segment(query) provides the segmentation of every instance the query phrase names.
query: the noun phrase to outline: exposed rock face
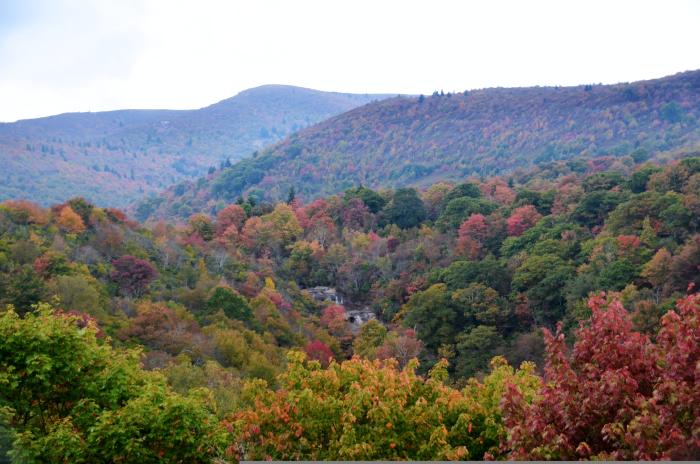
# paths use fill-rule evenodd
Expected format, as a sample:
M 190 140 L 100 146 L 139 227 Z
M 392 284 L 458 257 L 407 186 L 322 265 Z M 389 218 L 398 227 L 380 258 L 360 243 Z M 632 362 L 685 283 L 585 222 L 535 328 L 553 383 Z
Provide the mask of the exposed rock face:
M 306 289 L 311 295 L 314 300 L 321 302 L 328 300 L 341 305 L 343 304 L 343 297 L 338 295 L 335 289 L 329 287 L 320 286 Z
M 352 310 L 346 311 L 346 320 L 350 323 L 359 327 L 363 324 L 371 320 L 376 320 L 376 316 L 367 306 L 363 309 L 359 310 Z
M 345 315 L 346 319 L 351 325 L 352 331 L 357 331 L 362 325 L 370 320 L 376 320 L 376 316 L 372 310 L 366 306 L 359 309 L 350 309 L 350 308 L 359 306 L 345 300 L 342 295 L 338 294 L 335 288 L 320 286 L 306 289 L 314 300 L 321 302 L 330 301 L 336 304 L 344 305 L 346 309 Z

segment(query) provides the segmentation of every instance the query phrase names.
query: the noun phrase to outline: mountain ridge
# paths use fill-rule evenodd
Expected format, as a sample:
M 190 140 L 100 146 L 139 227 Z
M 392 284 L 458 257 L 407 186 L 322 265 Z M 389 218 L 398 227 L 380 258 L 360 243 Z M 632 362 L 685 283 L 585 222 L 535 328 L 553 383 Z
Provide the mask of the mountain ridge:
M 457 94 L 436 93 L 431 96 L 389 98 L 347 111 L 304 129 L 250 158 L 215 172 L 205 178 L 172 187 L 142 211 L 152 210 L 156 217 L 183 217 L 194 211 L 215 211 L 221 204 L 247 194 L 274 200 L 283 199 L 291 187 L 306 200 L 334 194 L 360 184 L 373 188 L 411 186 L 424 186 L 440 180 L 459 181 L 471 176 L 489 176 L 552 161 L 569 159 L 575 156 L 622 156 L 634 154 L 639 158 L 654 153 L 692 146 L 700 140 L 700 71 L 688 71 L 657 79 L 609 85 L 583 85 L 567 87 L 535 87 L 479 89 Z
M 77 194 L 104 205 L 123 206 L 146 193 L 155 192 L 179 180 L 204 174 L 210 166 L 240 159 L 263 147 L 281 139 L 292 132 L 333 115 L 386 96 L 377 94 L 346 94 L 273 84 L 242 91 L 234 96 L 195 110 L 129 109 L 100 112 L 75 112 L 0 124 L 0 161 L 6 167 L 0 193 L 0 199 L 25 198 L 46 204 L 63 201 Z

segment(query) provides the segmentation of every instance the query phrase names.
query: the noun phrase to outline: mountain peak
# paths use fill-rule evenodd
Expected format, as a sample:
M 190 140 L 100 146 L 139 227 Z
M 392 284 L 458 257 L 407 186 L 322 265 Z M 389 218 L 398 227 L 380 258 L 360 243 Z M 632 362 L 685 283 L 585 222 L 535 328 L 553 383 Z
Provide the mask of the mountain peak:
M 0 200 L 21 197 L 47 204 L 61 202 L 78 194 L 103 205 L 122 206 L 147 193 L 158 191 L 180 180 L 195 177 L 227 160 L 236 161 L 309 125 L 382 97 L 325 92 L 284 85 L 266 85 L 244 91 L 233 97 L 198 110 L 124 110 L 90 113 L 70 113 L 0 125 L 0 160 L 4 167 L 5 178 L 0 187 Z M 43 182 L 26 182 L 30 179 L 42 178 Z

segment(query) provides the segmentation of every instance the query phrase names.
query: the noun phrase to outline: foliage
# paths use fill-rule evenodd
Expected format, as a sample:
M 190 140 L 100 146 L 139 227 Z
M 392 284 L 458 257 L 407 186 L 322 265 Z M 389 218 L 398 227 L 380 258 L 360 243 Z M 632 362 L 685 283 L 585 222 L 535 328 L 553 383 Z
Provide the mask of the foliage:
M 143 294 L 146 290 L 148 286 L 157 275 L 156 269 L 147 261 L 129 255 L 125 255 L 112 262 L 113 270 L 109 275 L 118 285 L 121 291 L 124 295 L 137 297 Z
M 700 138 L 696 122 L 700 116 L 696 83 L 698 70 L 655 80 L 622 85 L 597 86 L 590 92 L 584 87 L 539 87 L 523 89 L 488 89 L 429 97 L 398 97 L 375 102 L 310 127 L 231 168 L 215 172 L 198 186 L 192 182 L 171 188 L 154 217 L 188 217 L 178 210 L 177 203 L 185 202 L 195 211 L 208 211 L 220 200 L 233 201 L 237 196 L 260 190 L 268 200 L 283 201 L 291 185 L 295 186 L 297 198 L 309 200 L 340 193 L 360 185 L 373 189 L 422 186 L 439 181 L 463 183 L 472 176 L 512 175 L 533 167 L 542 167 L 554 174 L 566 167 L 577 174 L 589 170 L 585 193 L 613 207 L 617 198 L 612 188 L 625 187 L 618 183 L 629 166 L 626 160 L 635 163 L 658 157 L 659 153 L 682 149 L 694 150 Z M 549 192 L 537 203 L 527 200 L 543 215 L 550 214 L 555 192 Z M 449 227 L 456 228 L 469 216 L 468 212 Z M 592 213 L 587 220 L 592 225 L 598 220 Z M 638 96 L 632 99 L 624 97 L 625 91 Z M 184 196 L 174 195 L 178 188 L 184 189 Z M 616 158 L 622 162 L 612 167 L 610 161 Z M 576 158 L 580 155 L 589 156 L 582 162 Z M 599 176 L 595 173 L 606 170 L 612 171 Z
M 561 334 L 569 344 L 582 337 L 573 329 L 593 313 L 586 303 L 590 295 L 605 291 L 630 309 L 628 324 L 655 348 L 648 357 L 659 372 L 684 356 L 662 361 L 657 355 L 675 304 L 700 284 L 700 161 L 692 156 L 662 164 L 651 162 L 640 168 L 655 167 L 640 192 L 633 190 L 634 156 L 618 158 L 598 156 L 548 163 L 510 176 L 463 180 L 456 186 L 442 182 L 425 190 L 381 191 L 345 186 L 346 194 L 306 202 L 299 193 L 288 203 L 271 204 L 258 192 L 198 212 L 184 204 L 192 221 L 175 224 L 160 222 L 143 227 L 118 210 L 100 208 L 78 198 L 48 210 L 24 201 L 0 204 L 0 305 L 13 304 L 18 315 L 37 318 L 36 303 L 54 301 L 80 327 L 95 327 L 96 343 L 122 354 L 124 346 L 142 350 L 143 369 L 164 373 L 176 397 L 159 374 L 138 370 L 139 390 L 131 397 L 91 418 L 88 426 L 116 443 L 146 440 L 132 449 L 145 461 L 151 458 L 151 438 L 161 434 L 175 440 L 154 410 L 184 407 L 191 412 L 190 433 L 198 433 L 199 422 L 251 410 L 252 398 L 241 387 L 253 378 L 266 381 L 265 394 L 283 395 L 286 351 L 302 351 L 325 367 L 320 377 L 339 371 L 351 355 L 362 356 L 347 366 L 378 371 L 376 382 L 414 366 L 413 357 L 422 360 L 414 374 L 421 379 L 435 366 L 452 397 L 476 409 L 481 389 L 469 390 L 474 375 L 487 384 L 490 358 L 502 356 L 515 364 L 530 360 L 542 365 L 545 344 L 540 329 L 561 326 Z M 587 445 L 609 447 L 584 456 L 609 457 L 611 449 L 638 449 L 655 456 L 688 457 L 694 449 L 686 445 L 667 448 L 693 431 L 686 422 L 693 384 L 675 377 L 664 384 L 667 410 L 644 390 L 645 406 L 633 402 L 630 410 L 647 421 L 625 416 L 621 423 L 647 441 L 633 444 L 615 428 L 601 446 L 593 424 L 586 431 Z M 507 389 L 499 387 L 489 398 L 490 410 L 484 435 L 449 433 L 452 418 L 426 398 L 434 438 L 398 436 L 395 449 L 404 456 L 418 456 L 415 442 L 434 446 L 420 456 L 460 456 L 465 446 L 471 457 L 501 458 L 511 450 L 506 439 L 510 432 L 500 418 L 499 400 Z M 39 449 L 56 462 L 53 454 L 103 445 L 90 441 L 83 422 L 75 425 L 72 418 L 50 422 L 51 439 L 44 440 L 11 423 L 9 437 L 26 439 L 22 449 Z M 341 417 L 355 454 L 387 458 L 378 437 L 364 438 Z M 79 233 L 61 226 L 60 212 L 70 207 L 86 227 Z M 376 319 L 366 323 L 345 321 L 348 311 L 372 311 Z M 591 394 L 599 408 L 607 398 L 625 400 L 623 393 Z M 581 388 L 592 382 L 575 363 L 570 363 Z M 321 442 L 345 432 L 332 428 L 318 432 Z M 332 444 L 335 458 L 352 456 L 339 444 Z M 289 450 L 304 459 L 298 440 L 291 438 Z M 237 435 L 231 450 L 246 451 L 246 443 Z M 365 410 L 370 423 L 380 413 L 370 403 Z M 111 430 L 107 423 L 132 424 L 129 430 Z M 571 414 L 572 420 L 590 424 L 591 417 Z M 571 402 L 586 405 L 587 391 Z M 658 428 L 663 416 L 672 436 Z M 346 397 L 333 392 L 334 404 L 342 404 Z M 192 400 L 210 412 L 192 411 Z M 573 434 L 577 425 L 566 424 L 562 429 Z M 305 157 L 305 148 L 297 145 L 296 156 Z M 269 425 L 285 435 L 283 424 Z M 253 448 L 264 458 L 268 448 Z M 527 405 L 537 398 L 533 393 L 524 400 Z M 556 398 L 572 391 L 559 388 Z M 140 409 L 155 417 L 138 416 Z M 92 398 L 78 387 L 76 394 Z M 97 426 L 101 416 L 111 421 Z M 604 421 L 608 412 L 596 410 Z M 618 355 L 612 349 L 600 356 Z M 695 372 L 688 366 L 676 372 Z M 375 203 L 374 213 L 364 200 Z
M 505 435 L 498 399 L 506 384 L 511 384 L 526 397 L 531 397 L 539 383 L 531 365 L 515 372 L 502 361 L 496 361 L 493 372 L 482 384 L 474 381 L 462 392 L 444 385 L 446 362 L 441 362 L 432 369 L 427 379 L 415 374 L 416 363 L 412 362 L 400 371 L 393 362 L 368 361 L 357 358 L 339 364 L 332 362 L 325 370 L 315 361 L 306 361 L 304 354 L 291 352 L 287 371 L 281 376 L 281 389 L 272 392 L 261 382 L 248 383 L 245 390 L 248 406 L 230 418 L 230 425 L 238 440 L 239 459 L 300 459 L 331 460 L 411 459 L 416 460 L 451 459 L 482 459 L 488 455 L 497 455 L 500 441 Z
M 511 390 L 506 398 L 506 422 L 510 430 L 508 445 L 512 450 L 511 459 L 553 459 L 562 460 L 586 458 L 617 460 L 628 459 L 694 459 L 700 455 L 698 440 L 699 389 L 697 383 L 697 365 L 700 360 L 698 341 L 700 334 L 700 296 L 692 295 L 678 301 L 677 312 L 671 311 L 663 318 L 661 330 L 655 343 L 646 336 L 634 331 L 630 317 L 618 300 L 606 301 L 605 294 L 590 298 L 589 307 L 592 313 L 590 323 L 579 328 L 572 352 L 568 354 L 560 328 L 555 335 L 546 330 L 547 358 L 545 381 L 534 402 L 525 401 L 518 392 Z
M 207 301 L 205 307 L 206 314 L 212 314 L 220 310 L 229 318 L 242 321 L 248 324 L 253 323 L 253 315 L 252 310 L 245 298 L 230 288 L 224 287 L 217 287 L 211 296 Z
M 74 113 L 21 121 L 4 125 L 0 133 L 0 158 L 5 176 L 0 187 L 0 201 L 10 198 L 26 198 L 44 205 L 61 202 L 78 194 L 101 205 L 124 207 L 135 201 L 142 201 L 138 218 L 143 221 L 158 208 L 162 200 L 155 197 L 145 201 L 146 194 L 155 194 L 174 183 L 206 175 L 210 168 L 221 171 L 231 168 L 231 163 L 249 156 L 262 145 L 271 145 L 304 127 L 386 96 L 324 92 L 296 87 L 271 85 L 254 88 L 201 109 L 191 110 L 132 110 Z M 187 188 L 182 186 L 174 190 L 181 197 Z M 182 209 L 185 218 L 191 215 Z
M 42 462 L 154 462 L 169 461 L 208 462 L 215 457 L 223 457 L 226 435 L 207 406 L 206 395 L 182 397 L 169 391 L 160 376 L 140 370 L 137 351 L 121 351 L 98 339 L 95 323 L 85 323 L 78 317 L 51 311 L 50 306 L 39 306 L 37 314 L 28 314 L 22 319 L 10 309 L 0 317 L 0 384 L 0 405 L 10 411 L 10 424 L 18 431 L 12 453 L 19 461 Z
M 415 189 L 406 188 L 398 189 L 394 194 L 392 200 L 384 211 L 387 222 L 395 224 L 402 229 L 405 229 L 418 226 L 425 218 L 426 214 L 424 205 L 417 193 Z

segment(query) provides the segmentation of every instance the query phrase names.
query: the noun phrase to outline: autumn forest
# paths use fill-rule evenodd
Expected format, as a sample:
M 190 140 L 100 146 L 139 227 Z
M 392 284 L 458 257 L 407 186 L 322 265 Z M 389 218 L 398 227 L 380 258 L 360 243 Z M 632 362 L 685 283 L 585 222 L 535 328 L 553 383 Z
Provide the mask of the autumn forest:
M 278 86 L 258 88 L 198 111 L 76 114 L 0 125 L 0 145 L 7 162 L 0 206 L 0 463 L 233 463 L 242 460 L 698 460 L 700 450 L 700 70 L 632 84 L 496 89 L 408 96 L 341 94 Z M 30 174 L 38 162 L 51 176 Z

